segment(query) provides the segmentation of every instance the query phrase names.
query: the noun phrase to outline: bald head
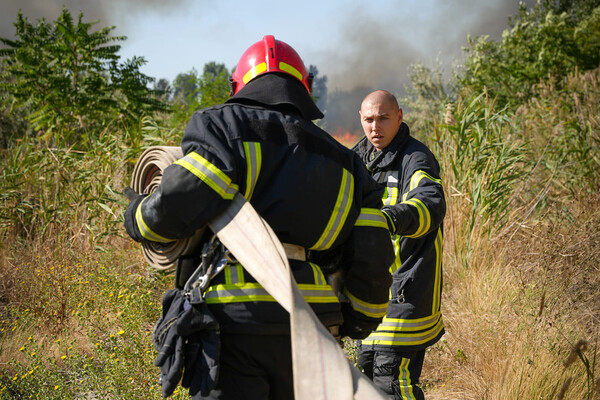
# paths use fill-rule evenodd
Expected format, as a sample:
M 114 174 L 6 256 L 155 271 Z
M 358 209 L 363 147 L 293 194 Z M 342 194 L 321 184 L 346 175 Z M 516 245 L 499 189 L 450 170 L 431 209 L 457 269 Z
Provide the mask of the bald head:
M 366 104 L 371 103 L 382 104 L 386 104 L 390 106 L 393 110 L 399 110 L 399 105 L 395 96 L 389 92 L 384 90 L 377 90 L 370 93 L 364 98 L 362 103 L 361 108 Z
M 402 122 L 402 111 L 399 107 L 396 97 L 389 92 L 384 90 L 377 90 L 368 94 L 364 99 L 361 105 L 360 113 L 362 126 L 366 137 L 378 151 L 383 149 L 389 145 L 396 135 Z

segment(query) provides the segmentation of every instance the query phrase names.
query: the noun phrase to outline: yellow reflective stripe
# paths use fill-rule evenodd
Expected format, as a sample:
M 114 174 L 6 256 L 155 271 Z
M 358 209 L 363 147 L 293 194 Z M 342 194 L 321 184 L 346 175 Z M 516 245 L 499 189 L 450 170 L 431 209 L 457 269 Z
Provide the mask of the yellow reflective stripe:
M 227 265 L 224 270 L 225 280 L 226 284 L 244 284 L 245 282 L 243 271 L 243 267 L 238 263 L 232 265 Z
M 294 76 L 299 80 L 302 81 L 303 77 L 301 73 L 294 67 L 284 62 L 280 62 L 279 65 L 279 69 L 288 73 Z
M 413 391 L 411 381 L 409 366 L 410 360 L 409 358 L 402 358 L 399 368 L 399 385 L 402 397 L 402 399 L 407 400 L 416 400 Z
M 399 235 L 392 235 L 392 240 L 394 248 L 395 256 L 395 258 L 393 263 L 390 267 L 390 273 L 392 274 L 401 267 L 402 263 L 402 262 L 400 258 L 400 242 L 401 236 Z M 392 298 L 391 295 L 391 291 L 390 294 L 390 299 Z
M 386 187 L 384 192 L 383 201 L 384 205 L 388 205 L 389 206 L 397 204 L 398 200 L 398 193 L 399 191 L 397 187 Z
M 423 202 L 418 199 L 414 198 L 402 202 L 402 204 L 408 204 L 413 206 L 417 208 L 419 216 L 419 226 L 417 230 L 414 234 L 410 235 L 405 235 L 405 237 L 412 238 L 416 238 L 421 236 L 427 232 L 430 227 L 431 223 L 431 219 L 429 211 Z
M 225 303 L 252 302 L 256 301 L 269 302 L 277 302 L 259 283 L 247 283 L 242 285 L 220 284 L 209 287 L 205 293 L 205 300 L 208 304 Z M 337 303 L 339 301 L 329 285 L 297 284 L 305 300 L 309 303 Z
M 329 248 L 335 241 L 343 226 L 353 201 L 354 181 L 352 174 L 345 169 L 343 169 L 342 179 L 335 205 L 327 225 L 321 236 L 317 241 L 310 249 L 313 250 L 324 250 Z
M 233 184 L 230 178 L 223 172 L 205 158 L 194 152 L 192 152 L 174 163 L 177 164 L 185 168 L 200 179 L 209 186 L 224 199 L 232 200 L 238 188 L 237 185 Z
M 380 318 L 384 317 L 387 311 L 388 302 L 379 304 L 373 303 L 369 303 L 359 299 L 351 293 L 344 287 L 343 292 L 347 298 L 348 298 L 353 309 L 367 316 L 374 318 Z
M 139 231 L 144 239 L 155 242 L 166 243 L 174 241 L 173 239 L 166 238 L 152 231 L 148 226 L 143 219 L 142 213 L 141 211 L 142 205 L 149 197 L 145 197 L 140 203 L 137 208 L 135 215 L 136 223 Z
M 410 346 L 424 344 L 438 336 L 443 328 L 443 323 L 441 317 L 438 323 L 430 330 L 423 332 L 410 333 L 388 332 L 384 332 L 376 331 L 370 334 L 367 338 L 362 341 L 363 344 L 372 344 L 398 346 Z
M 434 314 L 440 310 L 441 304 L 441 290 L 442 268 L 442 256 L 443 242 L 442 231 L 438 227 L 438 230 L 435 242 L 436 263 L 435 270 L 434 291 L 433 296 L 432 313 Z
M 439 323 L 442 314 L 438 311 L 433 315 L 416 319 L 404 319 L 384 317 L 377 329 L 377 331 L 422 331 L 430 329 Z
M 254 190 L 261 169 L 262 161 L 262 156 L 260 143 L 256 142 L 244 142 L 243 145 L 245 154 L 247 171 L 246 184 L 246 189 L 244 195 L 244 199 L 250 200 Z
M 418 170 L 413 174 L 411 178 L 409 187 L 409 191 L 412 190 L 418 186 L 420 182 L 423 178 L 426 178 L 430 180 L 439 184 L 441 184 L 441 179 L 437 179 L 432 177 L 432 176 L 425 172 L 421 170 Z
M 247 84 L 248 82 L 259 74 L 266 71 L 267 70 L 267 66 L 266 62 L 263 62 L 253 67 L 243 76 L 242 80 L 244 84 Z
M 315 284 L 320 285 L 327 285 L 327 283 L 325 277 L 320 268 L 316 264 L 308 262 L 311 267 L 313 271 L 314 280 Z
M 355 223 L 355 226 L 366 226 L 377 227 L 381 228 L 388 229 L 388 225 L 386 220 L 383 214 L 379 209 L 373 208 L 362 208 L 360 214 Z

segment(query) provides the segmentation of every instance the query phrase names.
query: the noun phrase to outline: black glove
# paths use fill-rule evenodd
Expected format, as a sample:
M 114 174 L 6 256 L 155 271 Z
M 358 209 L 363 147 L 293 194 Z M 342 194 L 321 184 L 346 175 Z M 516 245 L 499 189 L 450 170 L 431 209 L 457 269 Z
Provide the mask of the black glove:
M 395 234 L 396 232 L 397 226 L 396 219 L 395 215 L 390 208 L 391 207 L 383 207 L 381 210 L 386 219 L 390 233 Z
M 188 338 L 185 351 L 185 366 L 181 386 L 188 388 L 192 399 L 207 397 L 215 385 L 218 378 L 219 346 L 219 325 L 205 302 L 193 305 L 183 314 L 178 323 L 178 333 Z
M 353 339 L 365 339 L 373 331 L 377 328 L 381 320 L 382 319 L 373 319 L 365 316 L 352 309 L 351 305 L 348 303 L 341 303 L 344 320 L 343 324 L 340 327 L 340 336 L 343 337 L 347 336 Z
M 148 195 L 144 194 L 138 194 L 128 187 L 126 187 L 123 193 L 131 200 L 125 212 L 124 217 L 124 224 L 127 232 L 131 238 L 140 243 L 144 239 L 138 229 L 136 221 L 135 214 L 139 205 L 143 199 Z
M 153 336 L 154 345 L 158 352 L 158 355 L 155 361 L 155 365 L 161 369 L 159 382 L 162 387 L 162 393 L 165 398 L 171 395 L 179 382 L 183 374 L 184 362 L 184 338 L 177 333 L 177 322 L 180 316 L 184 311 L 184 305 L 185 299 L 181 291 L 176 289 L 172 289 L 166 293 L 163 299 L 163 314 L 154 327 Z

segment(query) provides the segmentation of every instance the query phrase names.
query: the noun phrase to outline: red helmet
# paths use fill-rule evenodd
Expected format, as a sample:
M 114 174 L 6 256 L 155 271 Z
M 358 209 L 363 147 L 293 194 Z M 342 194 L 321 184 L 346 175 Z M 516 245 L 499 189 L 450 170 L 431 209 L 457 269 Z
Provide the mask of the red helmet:
M 246 50 L 241 57 L 230 80 L 230 95 L 238 93 L 249 81 L 262 74 L 276 72 L 288 74 L 296 78 L 300 81 L 310 94 L 312 89 L 312 74 L 308 73 L 301 58 L 293 48 L 284 42 L 276 39 L 271 35 L 266 35 L 262 40 L 255 43 Z

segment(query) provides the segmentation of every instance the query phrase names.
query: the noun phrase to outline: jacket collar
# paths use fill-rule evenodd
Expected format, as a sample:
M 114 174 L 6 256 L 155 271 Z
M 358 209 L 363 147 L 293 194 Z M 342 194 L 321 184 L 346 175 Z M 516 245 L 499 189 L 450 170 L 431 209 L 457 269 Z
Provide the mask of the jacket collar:
M 410 131 L 408 126 L 403 121 L 396 135 L 390 144 L 385 148 L 378 152 L 365 136 L 355 145 L 354 150 L 358 152 L 369 171 L 374 172 L 387 169 L 395 164 L 395 162 L 400 155 L 401 150 L 404 148 L 410 136 Z
M 323 113 L 317 107 L 309 94 L 301 83 L 292 77 L 283 74 L 275 73 L 268 73 L 260 76 L 252 80 L 237 93 L 227 100 L 226 103 L 237 103 L 253 105 L 263 105 L 279 107 L 282 106 L 291 106 L 305 118 L 309 120 L 320 119 L 324 117 Z

